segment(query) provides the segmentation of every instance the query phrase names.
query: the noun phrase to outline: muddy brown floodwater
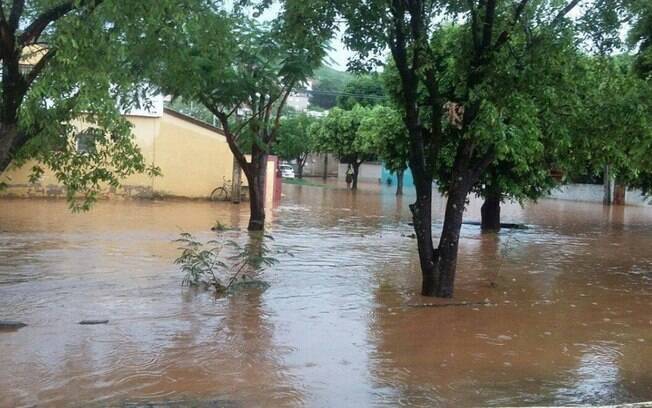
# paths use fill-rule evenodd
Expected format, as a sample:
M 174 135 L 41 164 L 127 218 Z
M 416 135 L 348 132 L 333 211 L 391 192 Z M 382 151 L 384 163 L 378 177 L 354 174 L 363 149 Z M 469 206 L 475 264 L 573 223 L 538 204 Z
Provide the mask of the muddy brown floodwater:
M 652 209 L 634 207 L 606 209 L 599 205 L 545 200 L 527 207 L 505 206 L 503 221 L 528 223 L 532 228 L 482 235 L 476 225 L 463 227 L 455 302 L 489 302 L 480 306 L 415 307 L 433 301 L 418 296 L 419 272 L 408 207 L 413 197 L 396 200 L 390 188 L 366 185 L 356 194 L 340 189 L 285 185 L 283 202 L 269 215 L 275 245 L 292 253 L 278 256 L 280 263 L 263 273 L 271 287 L 265 292 L 248 291 L 217 300 L 209 293 L 179 287 L 182 275 L 172 262 L 177 253 L 173 239 L 186 230 L 206 240 L 215 235 L 208 230 L 217 218 L 226 225 L 246 227 L 247 206 L 198 202 L 101 202 L 89 213 L 72 215 L 61 201 L 0 200 L 0 319 L 23 320 L 29 326 L 13 332 L 0 332 L 0 406 L 129 406 L 154 401 L 182 401 L 231 406 L 468 406 L 598 404 L 652 400 Z M 81 326 L 80 319 L 110 319 L 109 325 Z M 478 220 L 480 202 L 472 201 L 466 219 Z M 435 200 L 436 224 L 441 221 L 443 201 Z

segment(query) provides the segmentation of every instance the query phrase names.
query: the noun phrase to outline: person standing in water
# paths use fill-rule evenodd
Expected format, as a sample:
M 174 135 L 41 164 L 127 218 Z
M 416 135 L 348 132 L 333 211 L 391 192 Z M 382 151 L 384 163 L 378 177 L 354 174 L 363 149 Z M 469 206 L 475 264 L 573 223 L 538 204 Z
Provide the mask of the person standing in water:
M 353 173 L 352 169 L 351 164 L 349 164 L 346 173 L 345 178 L 347 186 L 347 189 L 351 189 L 351 185 L 353 181 Z

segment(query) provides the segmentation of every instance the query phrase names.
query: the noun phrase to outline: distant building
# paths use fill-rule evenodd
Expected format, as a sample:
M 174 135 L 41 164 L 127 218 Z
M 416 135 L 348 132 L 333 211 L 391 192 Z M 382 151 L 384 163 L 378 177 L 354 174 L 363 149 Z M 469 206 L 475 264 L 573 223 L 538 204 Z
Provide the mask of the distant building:
M 308 111 L 310 94 L 312 91 L 313 81 L 309 80 L 306 85 L 303 89 L 291 92 L 286 102 L 286 106 L 291 108 L 298 112 L 304 112 Z

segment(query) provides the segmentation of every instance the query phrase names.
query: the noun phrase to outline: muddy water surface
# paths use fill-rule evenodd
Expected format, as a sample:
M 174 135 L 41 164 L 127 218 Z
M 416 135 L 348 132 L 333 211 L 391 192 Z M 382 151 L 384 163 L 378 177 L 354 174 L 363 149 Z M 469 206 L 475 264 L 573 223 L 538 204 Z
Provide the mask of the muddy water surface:
M 418 296 L 419 273 L 408 208 L 411 197 L 396 201 L 391 190 L 367 185 L 357 195 L 340 189 L 284 185 L 284 201 L 269 214 L 273 246 L 291 251 L 277 256 L 281 262 L 263 274 L 271 288 L 215 299 L 210 293 L 180 288 L 181 274 L 172 262 L 177 253 L 173 240 L 184 230 L 207 240 L 215 235 L 208 230 L 216 219 L 228 225 L 246 227 L 247 207 L 198 202 L 102 202 L 87 214 L 69 214 L 65 203 L 54 201 L 0 200 L 0 319 L 22 320 L 30 325 L 16 332 L 0 332 L 0 406 L 117 406 L 156 401 L 218 402 L 231 406 L 483 406 L 634 402 L 652 399 L 652 208 L 607 208 L 593 204 L 546 201 L 522 209 L 514 205 L 503 209 L 505 221 L 529 223 L 530 229 L 481 235 L 477 226 L 463 227 L 456 299 L 478 305 L 431 307 L 433 301 Z M 78 320 L 108 317 L 109 325 L 80 327 Z M 472 200 L 466 219 L 478 219 L 480 204 Z M 435 201 L 436 223 L 440 222 L 444 203 Z

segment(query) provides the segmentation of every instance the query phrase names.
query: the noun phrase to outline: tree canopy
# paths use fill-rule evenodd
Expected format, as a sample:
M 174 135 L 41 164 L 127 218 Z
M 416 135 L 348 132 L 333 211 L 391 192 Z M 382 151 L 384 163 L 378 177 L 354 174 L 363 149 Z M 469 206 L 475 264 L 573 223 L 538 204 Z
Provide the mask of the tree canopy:
M 74 208 L 87 208 L 102 188 L 119 185 L 122 179 L 132 173 L 147 171 L 148 167 L 133 141 L 128 121 L 122 114 L 147 100 L 148 90 L 141 77 L 138 60 L 130 58 L 134 38 L 159 30 L 164 24 L 172 26 L 180 15 L 179 2 L 161 1 L 155 7 L 123 0 L 92 1 L 88 0 L 50 1 L 13 0 L 1 3 L 0 24 L 0 49 L 3 73 L 0 101 L 0 171 L 4 171 L 13 159 L 18 166 L 33 158 L 52 169 L 65 188 Z M 91 127 L 84 135 L 95 148 L 85 152 L 77 152 L 75 138 L 80 129 L 74 120 L 83 120 L 81 127 Z M 37 180 L 43 169 L 38 165 L 33 170 L 33 180 Z M 79 193 L 83 193 L 83 201 L 75 201 Z M 149 168 L 150 174 L 155 174 L 155 169 Z
M 304 165 L 309 154 L 315 151 L 316 147 L 316 137 L 313 126 L 318 120 L 304 113 L 300 113 L 282 118 L 278 137 L 273 149 L 274 153 L 285 160 L 296 160 L 298 171 L 298 177 L 301 178 Z
M 345 85 L 340 95 L 337 96 L 337 104 L 340 108 L 348 110 L 353 108 L 356 104 L 363 106 L 371 106 L 386 103 L 387 98 L 383 83 L 380 75 L 376 73 L 356 75 Z
M 208 4 L 187 15 L 184 26 L 171 37 L 171 41 L 159 45 L 168 51 L 151 56 L 156 68 L 152 74 L 152 81 L 160 85 L 168 93 L 201 103 L 219 120 L 231 151 L 247 178 L 249 186 L 250 215 L 249 230 L 264 229 L 264 191 L 267 155 L 272 151 L 277 139 L 286 102 L 291 92 L 306 82 L 321 64 L 326 52 L 326 44 L 332 33 L 332 18 L 328 18 L 317 5 L 308 6 L 297 0 L 284 1 L 278 16 L 269 21 L 261 21 L 251 17 L 241 10 L 230 10 L 224 5 Z

